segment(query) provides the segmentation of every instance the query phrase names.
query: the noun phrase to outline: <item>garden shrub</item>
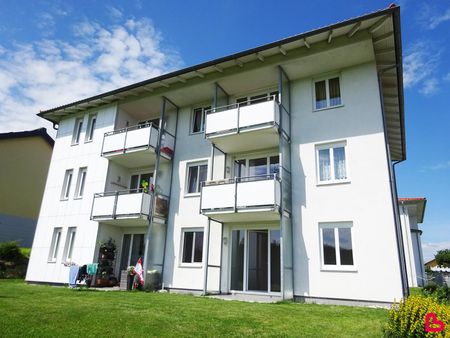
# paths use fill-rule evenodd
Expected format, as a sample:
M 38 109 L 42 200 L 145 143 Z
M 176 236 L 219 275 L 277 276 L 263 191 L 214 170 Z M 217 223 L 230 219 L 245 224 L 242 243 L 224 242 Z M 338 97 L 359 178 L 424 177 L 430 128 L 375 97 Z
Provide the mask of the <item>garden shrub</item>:
M 389 311 L 388 316 L 388 321 L 384 328 L 385 337 L 450 337 L 450 306 L 444 304 L 440 304 L 435 298 L 420 296 L 411 296 L 405 300 L 395 303 Z M 425 317 L 428 313 L 432 313 L 436 314 L 437 320 L 444 322 L 444 330 L 440 332 L 425 332 Z
M 28 258 L 23 254 L 21 249 L 17 243 L 13 241 L 7 242 L 0 243 L 0 278 L 24 278 L 27 270 Z
M 450 304 L 450 288 L 446 285 L 445 284 L 441 286 L 440 286 L 433 282 L 431 282 L 424 286 L 421 293 L 425 296 L 428 296 L 436 299 L 438 302 Z

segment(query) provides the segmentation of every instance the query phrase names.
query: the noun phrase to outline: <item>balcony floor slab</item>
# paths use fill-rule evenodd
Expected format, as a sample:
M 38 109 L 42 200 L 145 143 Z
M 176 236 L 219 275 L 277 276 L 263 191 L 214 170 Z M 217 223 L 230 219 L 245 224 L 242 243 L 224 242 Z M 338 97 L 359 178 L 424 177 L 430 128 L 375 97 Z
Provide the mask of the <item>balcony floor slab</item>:
M 235 153 L 244 152 L 252 150 L 258 150 L 278 147 L 279 143 L 279 137 L 277 128 L 273 125 L 263 127 L 254 129 L 252 128 L 241 130 L 238 134 L 235 130 L 229 133 L 219 134 L 213 134 L 207 135 L 207 138 L 218 147 L 218 148 L 226 153 Z

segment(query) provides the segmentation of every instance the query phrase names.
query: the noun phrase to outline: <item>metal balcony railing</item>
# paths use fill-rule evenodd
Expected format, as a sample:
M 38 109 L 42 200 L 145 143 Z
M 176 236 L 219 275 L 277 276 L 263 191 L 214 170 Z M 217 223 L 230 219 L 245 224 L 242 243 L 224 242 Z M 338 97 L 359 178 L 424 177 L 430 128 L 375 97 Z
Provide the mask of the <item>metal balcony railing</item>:
M 267 209 L 279 209 L 281 201 L 281 178 L 276 174 L 263 175 L 244 177 L 239 177 L 221 180 L 203 182 L 201 188 L 201 199 L 200 208 L 202 213 L 221 212 L 237 212 L 243 210 L 251 211 L 252 209 L 256 210 Z
M 147 123 L 119 129 L 104 134 L 101 156 L 109 156 L 145 150 L 152 148 L 156 150 L 159 136 L 159 131 L 157 127 L 151 123 Z M 163 130 L 160 149 L 162 154 L 170 159 L 174 152 L 175 136 L 165 130 Z
M 279 126 L 280 122 L 280 106 L 277 100 L 277 95 L 273 95 L 263 99 L 259 98 L 241 103 L 234 103 L 229 105 L 213 108 L 206 111 L 206 118 L 205 133 L 207 137 L 216 136 L 221 134 L 234 133 L 238 133 L 246 129 L 255 128 L 260 128 L 266 126 Z
M 150 213 L 150 207 L 152 202 L 152 198 L 156 195 L 155 214 L 156 215 L 163 218 L 167 218 L 168 212 L 168 205 L 169 197 L 161 194 L 145 191 L 142 189 L 128 189 L 130 190 L 98 193 L 94 194 L 91 216 L 91 220 L 111 220 L 129 218 L 137 218 L 148 217 Z

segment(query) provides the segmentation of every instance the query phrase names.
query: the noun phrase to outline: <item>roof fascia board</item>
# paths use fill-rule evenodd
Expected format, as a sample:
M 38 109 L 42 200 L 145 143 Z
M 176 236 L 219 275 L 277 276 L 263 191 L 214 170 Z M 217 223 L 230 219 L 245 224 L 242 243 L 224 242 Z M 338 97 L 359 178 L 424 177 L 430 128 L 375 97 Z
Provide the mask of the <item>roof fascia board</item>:
M 162 87 L 155 88 L 153 92 L 144 92 L 138 96 L 132 95 L 125 97 L 115 102 L 119 105 L 153 96 L 159 96 L 163 95 L 170 96 L 170 93 L 179 89 L 183 89 L 200 84 L 208 83 L 212 84 L 226 77 L 235 75 L 264 67 L 280 65 L 304 57 L 310 56 L 337 48 L 347 47 L 351 45 L 365 41 L 370 40 L 371 36 L 367 30 L 361 30 L 350 39 L 345 35 L 334 38 L 332 44 L 328 44 L 326 39 L 320 42 L 312 44 L 310 49 L 303 46 L 289 51 L 286 55 L 280 53 L 266 57 L 264 63 L 257 59 L 245 63 L 244 67 L 234 66 L 223 69 L 223 72 L 213 72 L 205 74 L 204 78 L 193 78 L 184 83 L 179 82 L 172 85 L 168 88 Z
M 399 7 L 389 7 L 389 8 L 361 16 L 324 27 L 280 40 L 271 43 L 247 50 L 216 59 L 166 74 L 111 91 L 65 105 L 40 112 L 38 116 L 42 117 L 46 114 L 88 101 L 99 99 L 103 97 L 112 95 L 161 81 L 167 79 L 172 78 L 191 72 L 196 71 L 228 61 L 242 57 L 293 42 L 304 39 L 308 37 L 332 30 L 347 26 L 376 17 L 380 17 L 394 13 L 399 13 Z

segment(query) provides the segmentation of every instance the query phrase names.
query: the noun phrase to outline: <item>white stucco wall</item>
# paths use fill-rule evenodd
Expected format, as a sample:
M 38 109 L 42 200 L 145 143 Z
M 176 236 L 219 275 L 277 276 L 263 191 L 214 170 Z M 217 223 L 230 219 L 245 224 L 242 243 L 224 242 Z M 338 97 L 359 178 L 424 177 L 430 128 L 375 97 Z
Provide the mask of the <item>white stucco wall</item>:
M 203 290 L 203 270 L 201 265 L 193 267 L 185 266 L 180 265 L 182 228 L 197 228 L 202 231 L 207 224 L 207 218 L 199 213 L 200 201 L 200 196 L 185 196 L 186 166 L 188 162 L 208 161 L 211 153 L 211 143 L 205 139 L 203 134 L 198 134 L 190 135 L 189 131 L 190 129 L 191 107 L 185 107 L 179 110 L 179 115 L 174 163 L 174 174 L 173 178 L 170 211 L 168 222 L 168 228 L 164 278 L 164 282 L 166 287 L 196 290 Z M 206 243 L 204 239 L 204 248 Z M 205 253 L 206 249 L 202 251 Z
M 292 133 L 291 137 L 294 251 L 294 265 L 295 277 L 294 294 L 300 296 L 366 300 L 391 302 L 402 297 L 401 283 L 390 188 L 375 63 L 368 63 L 350 68 L 341 70 L 341 87 L 343 103 L 342 107 L 319 111 L 313 111 L 312 78 L 294 81 L 291 88 L 292 106 Z M 319 239 L 319 222 L 352 222 L 353 255 L 355 267 L 354 271 L 325 271 L 321 269 L 321 249 Z M 332 142 L 346 141 L 346 161 L 349 183 L 322 185 L 317 185 L 315 145 Z
M 67 283 L 69 268 L 63 265 L 62 258 L 68 227 L 77 227 L 72 260 L 80 265 L 93 262 L 97 235 L 98 223 L 90 220 L 91 205 L 94 193 L 104 191 L 108 165 L 108 160 L 101 157 L 100 155 L 104 132 L 112 130 L 115 122 L 116 108 L 113 104 L 97 110 L 68 118 L 61 121 L 55 142 L 44 194 L 26 278 L 27 281 Z M 48 259 L 53 233 L 55 227 L 62 227 L 62 233 L 56 262 L 49 263 Z M 74 199 L 75 190 L 79 167 L 87 167 L 87 173 L 83 199 Z M 97 121 L 93 141 L 88 143 L 84 142 L 89 113 L 97 112 Z M 66 169 L 74 169 L 69 199 L 65 201 L 60 200 Z M 75 119 L 84 115 L 84 120 L 79 145 L 71 145 Z

